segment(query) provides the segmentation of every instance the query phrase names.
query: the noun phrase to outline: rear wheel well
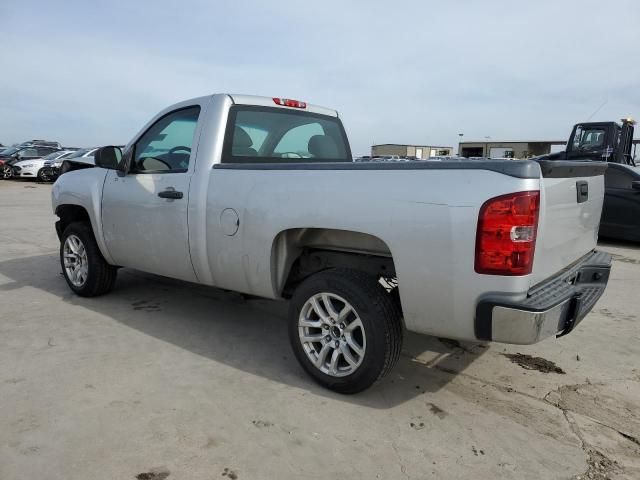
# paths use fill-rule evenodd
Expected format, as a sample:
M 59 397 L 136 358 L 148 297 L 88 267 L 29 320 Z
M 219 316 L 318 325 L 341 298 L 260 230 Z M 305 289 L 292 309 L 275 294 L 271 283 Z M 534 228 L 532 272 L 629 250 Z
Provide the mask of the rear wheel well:
M 296 286 L 311 274 L 334 268 L 348 268 L 365 272 L 380 277 L 395 278 L 395 267 L 390 249 L 386 242 L 377 236 L 368 233 L 330 228 L 293 228 L 280 232 L 274 239 L 272 244 L 271 267 L 273 287 L 279 296 L 290 297 Z
M 295 289 L 302 281 L 314 274 L 322 271 L 340 268 L 364 272 L 382 280 L 386 283 L 385 287 L 390 291 L 397 287 L 395 266 L 391 257 L 334 250 L 309 248 L 305 247 L 293 263 L 286 279 L 282 293 L 283 297 L 288 298 L 292 296 Z
M 74 222 L 87 222 L 91 227 L 89 214 L 84 207 L 77 205 L 72 205 L 61 205 L 57 207 L 55 212 L 60 220 L 56 224 L 56 229 L 59 239 L 67 226 Z

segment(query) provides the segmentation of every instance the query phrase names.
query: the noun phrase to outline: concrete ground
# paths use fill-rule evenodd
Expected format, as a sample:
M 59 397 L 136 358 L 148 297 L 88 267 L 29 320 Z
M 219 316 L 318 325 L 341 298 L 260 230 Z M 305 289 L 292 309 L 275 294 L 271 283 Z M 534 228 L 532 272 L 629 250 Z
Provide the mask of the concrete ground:
M 61 276 L 49 197 L 51 186 L 0 180 L 0 479 L 147 479 L 453 478 L 498 479 L 640 478 L 640 246 L 604 242 L 601 246 L 615 255 L 609 288 L 594 310 L 571 335 L 532 346 L 474 345 L 409 335 L 399 364 L 386 380 L 361 395 L 343 396 L 321 389 L 306 376 L 296 362 L 287 341 L 284 302 L 244 300 L 241 296 L 123 269 L 113 294 L 88 300 L 73 295 Z M 519 353 L 547 359 L 531 361 Z

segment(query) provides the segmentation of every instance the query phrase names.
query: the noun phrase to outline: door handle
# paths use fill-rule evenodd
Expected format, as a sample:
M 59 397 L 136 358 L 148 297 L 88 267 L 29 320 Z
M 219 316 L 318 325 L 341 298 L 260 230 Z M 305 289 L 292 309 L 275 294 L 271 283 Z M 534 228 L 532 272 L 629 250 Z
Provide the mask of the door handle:
M 577 199 L 577 203 L 582 203 L 587 201 L 588 199 L 588 189 L 589 185 L 587 181 L 578 181 L 577 183 L 576 181 Z
M 183 192 L 172 190 L 165 190 L 160 192 L 159 191 L 158 195 L 160 198 L 173 199 L 182 199 L 183 197 Z

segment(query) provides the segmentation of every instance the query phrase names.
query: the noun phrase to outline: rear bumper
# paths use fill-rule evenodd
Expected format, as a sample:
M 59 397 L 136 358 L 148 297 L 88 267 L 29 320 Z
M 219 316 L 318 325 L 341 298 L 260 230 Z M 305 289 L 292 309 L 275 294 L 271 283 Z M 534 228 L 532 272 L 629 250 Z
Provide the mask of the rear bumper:
M 479 340 L 518 344 L 534 344 L 552 335 L 562 336 L 570 332 L 586 315 L 593 307 L 604 291 L 608 282 L 611 265 L 611 255 L 598 251 L 592 251 L 571 266 L 555 276 L 532 288 L 525 299 L 515 302 L 507 296 L 490 295 L 481 299 L 476 308 L 475 333 Z

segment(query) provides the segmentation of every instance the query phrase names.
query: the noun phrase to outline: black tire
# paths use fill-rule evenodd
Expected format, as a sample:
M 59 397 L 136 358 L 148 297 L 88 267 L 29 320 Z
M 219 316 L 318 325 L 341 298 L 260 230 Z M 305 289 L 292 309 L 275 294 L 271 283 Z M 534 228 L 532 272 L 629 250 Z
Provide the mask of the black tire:
M 63 274 L 69 286 L 77 295 L 85 297 L 92 297 L 102 295 L 110 292 L 113 288 L 115 283 L 117 272 L 117 268 L 107 263 L 101 253 L 97 244 L 90 225 L 86 222 L 75 222 L 68 225 L 65 229 L 62 235 L 60 247 L 60 261 Z M 80 285 L 74 285 L 65 267 L 64 258 L 64 251 L 65 243 L 72 234 L 80 240 L 86 253 L 87 274 L 84 282 Z
M 46 173 L 46 171 L 47 169 L 43 167 L 44 168 L 39 169 L 37 173 L 37 181 L 45 183 L 50 181 L 50 179 Z
M 292 297 L 289 309 L 289 339 L 296 357 L 306 372 L 322 386 L 343 394 L 352 394 L 360 392 L 368 388 L 386 375 L 396 363 L 400 355 L 403 337 L 403 330 L 400 309 L 385 289 L 380 285 L 375 277 L 359 271 L 347 269 L 331 269 L 312 275 L 299 285 Z M 353 372 L 345 376 L 338 377 L 325 373 L 315 366 L 307 354 L 300 338 L 299 319 L 308 300 L 320 293 L 328 293 L 345 299 L 353 308 L 362 322 L 363 330 L 366 335 L 366 343 L 361 363 Z
M 4 165 L 0 167 L 0 174 L 1 178 L 6 179 L 11 179 L 13 176 L 13 170 L 11 166 L 8 165 Z

